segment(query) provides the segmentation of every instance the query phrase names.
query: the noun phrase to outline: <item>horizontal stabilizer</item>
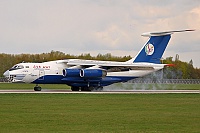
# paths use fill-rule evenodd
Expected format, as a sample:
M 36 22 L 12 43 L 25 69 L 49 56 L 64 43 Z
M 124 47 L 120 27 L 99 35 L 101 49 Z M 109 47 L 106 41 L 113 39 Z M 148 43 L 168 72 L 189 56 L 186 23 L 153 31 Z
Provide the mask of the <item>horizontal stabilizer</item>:
M 157 32 L 150 32 L 144 33 L 141 35 L 147 37 L 154 36 L 161 36 L 168 35 L 172 34 L 176 32 L 181 32 L 194 31 L 194 30 L 187 29 L 185 30 L 177 30 L 171 31 Z

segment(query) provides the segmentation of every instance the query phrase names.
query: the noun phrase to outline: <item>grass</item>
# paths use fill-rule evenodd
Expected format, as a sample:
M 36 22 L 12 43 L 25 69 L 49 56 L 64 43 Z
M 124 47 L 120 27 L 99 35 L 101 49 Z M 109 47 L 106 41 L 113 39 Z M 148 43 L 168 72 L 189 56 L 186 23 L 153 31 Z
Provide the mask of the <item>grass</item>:
M 121 89 L 128 90 L 200 90 L 200 84 L 141 84 L 123 83 L 117 83 L 119 84 L 114 84 L 110 86 L 106 87 L 105 86 L 105 90 L 123 90 Z M 15 83 L 0 83 L 0 90 L 33 90 L 35 84 L 31 84 Z M 40 86 L 44 89 L 70 89 L 70 87 L 64 84 L 41 84 Z
M 43 132 L 149 132 L 167 132 L 200 132 L 200 103 L 199 105 L 200 98 L 200 94 L 0 94 L 0 131 L 3 132 Z
M 36 84 L 32 84 L 18 83 L 0 83 L 0 90 L 33 90 L 33 89 L 35 85 Z M 40 84 L 40 86 L 44 89 L 70 89 L 70 87 L 64 84 Z

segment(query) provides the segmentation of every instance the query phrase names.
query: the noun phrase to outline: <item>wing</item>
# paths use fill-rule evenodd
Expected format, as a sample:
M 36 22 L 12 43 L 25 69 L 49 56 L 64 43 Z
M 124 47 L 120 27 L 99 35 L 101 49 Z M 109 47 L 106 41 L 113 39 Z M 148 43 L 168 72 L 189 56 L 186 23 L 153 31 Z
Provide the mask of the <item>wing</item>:
M 108 72 L 118 72 L 122 71 L 137 70 L 152 70 L 158 68 L 162 68 L 167 64 L 163 64 L 145 63 L 132 63 L 124 62 L 106 61 L 90 60 L 74 59 L 67 59 L 69 60 L 64 60 L 60 62 L 65 64 L 67 68 L 77 68 L 86 69 L 91 68 L 89 69 L 95 68 L 93 69 L 98 68 L 106 70 Z

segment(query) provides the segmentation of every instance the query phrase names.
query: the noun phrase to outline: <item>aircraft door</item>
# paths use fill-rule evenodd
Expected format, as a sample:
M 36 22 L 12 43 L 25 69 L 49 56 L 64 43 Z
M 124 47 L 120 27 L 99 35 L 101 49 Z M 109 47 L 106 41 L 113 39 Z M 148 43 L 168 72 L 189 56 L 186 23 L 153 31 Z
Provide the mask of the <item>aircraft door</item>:
M 44 76 L 45 74 L 44 70 L 39 70 L 39 80 L 44 80 Z

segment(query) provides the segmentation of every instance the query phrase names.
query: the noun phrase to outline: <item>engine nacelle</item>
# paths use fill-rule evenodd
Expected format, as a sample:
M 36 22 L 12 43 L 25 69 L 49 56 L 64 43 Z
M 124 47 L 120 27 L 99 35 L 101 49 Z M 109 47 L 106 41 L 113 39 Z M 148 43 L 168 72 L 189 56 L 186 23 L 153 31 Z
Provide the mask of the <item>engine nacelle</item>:
M 80 69 L 63 69 L 63 76 L 66 77 L 80 77 Z
M 104 77 L 108 74 L 107 73 L 105 70 L 99 69 L 81 69 L 80 72 L 80 77 L 89 78 L 99 78 Z

